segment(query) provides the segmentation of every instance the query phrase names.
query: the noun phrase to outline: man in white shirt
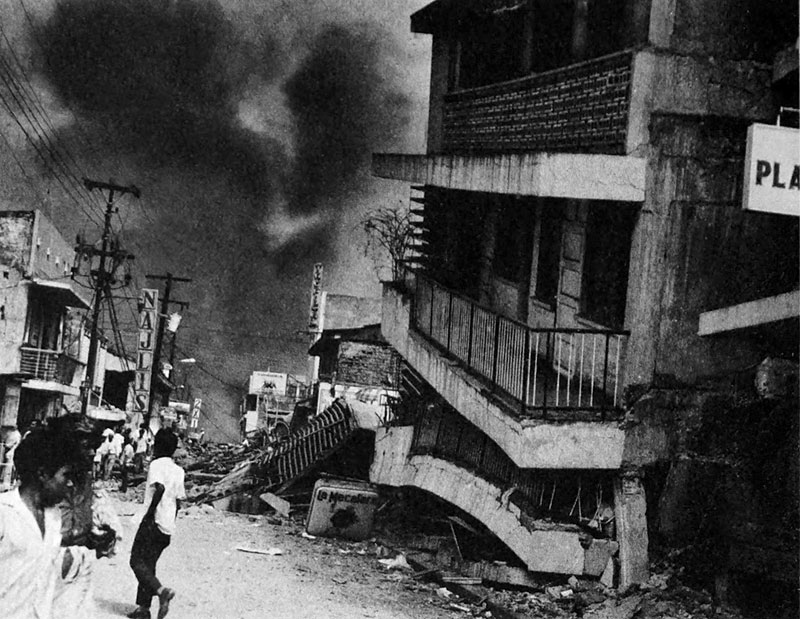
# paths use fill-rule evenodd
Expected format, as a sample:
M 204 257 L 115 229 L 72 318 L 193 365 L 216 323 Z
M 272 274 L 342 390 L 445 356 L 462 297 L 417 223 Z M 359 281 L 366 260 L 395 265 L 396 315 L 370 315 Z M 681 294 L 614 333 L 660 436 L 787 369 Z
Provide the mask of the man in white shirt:
M 28 433 L 15 452 L 15 465 L 20 481 L 19 488 L 0 495 L 0 596 L 0 613 L 4 619 L 51 619 L 53 602 L 57 583 L 73 566 L 74 558 L 69 548 L 61 549 L 61 514 L 58 503 L 67 496 L 82 468 L 83 455 L 78 444 L 62 433 L 47 429 L 37 430 Z
M 186 499 L 184 484 L 184 470 L 173 461 L 172 457 L 177 447 L 178 439 L 170 430 L 162 429 L 155 436 L 152 459 L 149 468 L 144 500 L 147 510 L 141 522 L 132 546 L 130 563 L 139 583 L 136 600 L 137 608 L 127 616 L 136 619 L 150 619 L 150 607 L 153 595 L 159 597 L 158 619 L 163 619 L 168 612 L 170 602 L 176 594 L 172 589 L 164 587 L 156 576 L 156 564 L 163 550 L 169 545 L 175 529 L 175 522 L 180 500 Z
M 152 434 L 146 424 L 142 423 L 139 429 L 136 441 L 134 464 L 137 472 L 142 472 L 144 469 L 144 460 L 148 453 L 149 453 L 152 441 Z
M 115 430 L 111 436 L 110 450 L 107 458 L 104 479 L 108 480 L 113 472 L 114 467 L 119 460 L 122 454 L 124 443 L 124 436 L 119 432 Z

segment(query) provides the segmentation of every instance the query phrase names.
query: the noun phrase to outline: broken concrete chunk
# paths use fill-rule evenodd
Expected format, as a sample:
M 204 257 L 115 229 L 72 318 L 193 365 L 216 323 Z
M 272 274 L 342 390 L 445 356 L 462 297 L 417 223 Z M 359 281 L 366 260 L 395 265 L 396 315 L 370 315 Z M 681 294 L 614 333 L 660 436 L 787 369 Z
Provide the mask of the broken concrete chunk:
M 260 494 L 260 499 L 266 503 L 271 507 L 279 514 L 286 518 L 290 516 L 291 505 L 290 502 L 270 492 Z
M 399 553 L 395 558 L 391 559 L 380 559 L 379 562 L 380 563 L 390 570 L 397 569 L 403 569 L 412 570 L 411 566 L 407 562 L 405 555 Z

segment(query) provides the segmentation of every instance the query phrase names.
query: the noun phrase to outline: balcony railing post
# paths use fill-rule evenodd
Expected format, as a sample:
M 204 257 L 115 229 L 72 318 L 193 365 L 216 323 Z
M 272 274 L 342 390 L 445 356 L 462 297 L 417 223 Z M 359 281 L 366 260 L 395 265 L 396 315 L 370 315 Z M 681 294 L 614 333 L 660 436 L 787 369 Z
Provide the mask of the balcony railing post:
M 530 381 L 530 339 L 531 331 L 527 327 L 525 331 L 524 344 L 523 375 L 521 399 L 521 413 L 524 417 L 527 408 L 528 392 Z
M 500 318 L 501 319 L 499 314 L 495 315 L 494 338 L 494 342 L 492 370 L 492 389 L 496 387 L 497 372 L 498 366 L 499 344 Z
M 473 330 L 475 307 L 474 303 L 470 303 L 470 313 L 468 335 L 467 366 L 471 367 L 472 354 L 473 348 Z
M 551 334 L 548 334 L 546 340 L 546 354 L 544 371 L 543 404 L 543 410 L 542 414 L 545 421 L 547 418 L 547 404 L 549 384 L 549 374 L 552 369 L 551 364 L 552 359 L 551 356 L 551 347 L 552 339 Z
M 601 420 L 605 421 L 606 417 L 607 384 L 608 372 L 609 344 L 610 333 L 605 333 L 605 351 L 604 358 L 603 381 L 603 390 L 601 408 Z
M 461 457 L 461 448 L 462 438 L 464 427 L 464 423 L 459 423 L 458 433 L 456 443 L 454 458 L 457 462 L 462 462 Z
M 433 282 L 429 282 L 430 288 L 430 305 L 429 330 L 428 335 L 433 339 L 433 325 L 434 303 L 434 286 Z
M 447 343 L 446 348 L 448 352 L 451 352 L 451 335 L 453 319 L 452 311 L 453 309 L 453 294 L 450 292 L 448 292 L 449 301 L 448 304 L 448 310 L 447 333 Z
M 413 323 L 416 328 L 420 329 L 419 310 L 421 296 L 420 295 L 421 277 L 418 275 L 415 279 L 415 292 L 413 302 L 412 311 Z

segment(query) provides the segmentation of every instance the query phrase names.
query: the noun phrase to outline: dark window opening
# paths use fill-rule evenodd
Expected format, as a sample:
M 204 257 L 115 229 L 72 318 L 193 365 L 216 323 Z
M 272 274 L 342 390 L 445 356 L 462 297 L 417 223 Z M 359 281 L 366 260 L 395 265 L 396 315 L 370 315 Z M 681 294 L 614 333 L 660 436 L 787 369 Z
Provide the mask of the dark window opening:
M 622 50 L 625 46 L 626 29 L 632 27 L 626 20 L 626 3 L 615 0 L 591 0 L 589 4 L 588 19 L 588 43 L 587 57 L 597 57 Z
M 560 271 L 561 239 L 562 228 L 561 207 L 560 201 L 547 201 L 541 210 L 540 229 L 536 278 L 536 283 L 534 295 L 536 299 L 553 307 L 556 302 Z
M 531 23 L 530 67 L 532 72 L 536 73 L 567 65 L 571 62 L 570 53 L 574 7 L 574 2 L 570 0 L 535 0 L 533 4 Z
M 426 191 L 425 221 L 430 230 L 430 240 L 424 247 L 426 258 L 426 269 L 432 278 L 446 286 L 459 291 L 473 298 L 478 298 L 482 240 L 484 233 L 485 207 L 478 194 L 464 191 L 438 191 L 429 187 Z
M 455 53 L 459 53 L 457 86 L 461 88 L 471 88 L 509 80 L 525 75 L 524 48 L 524 14 L 521 8 L 493 15 L 484 15 L 470 19 L 459 35 Z
M 529 252 L 530 222 L 534 206 L 532 202 L 513 197 L 501 198 L 497 215 L 497 223 L 492 270 L 495 275 L 514 283 L 519 284 L 529 275 L 527 267 Z
M 632 235 L 639 208 L 624 203 L 608 202 L 595 202 L 590 206 L 586 229 L 586 240 L 583 264 L 583 278 L 581 296 L 581 312 L 584 317 L 605 327 L 616 329 L 623 328 L 627 297 L 628 275 Z

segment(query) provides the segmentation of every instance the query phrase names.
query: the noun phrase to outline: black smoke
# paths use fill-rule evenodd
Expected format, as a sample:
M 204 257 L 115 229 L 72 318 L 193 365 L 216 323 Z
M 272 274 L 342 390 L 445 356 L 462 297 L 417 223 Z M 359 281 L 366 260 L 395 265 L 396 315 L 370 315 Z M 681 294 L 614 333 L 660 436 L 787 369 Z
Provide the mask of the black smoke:
M 258 36 L 243 32 L 215 2 L 199 0 L 58 0 L 52 13 L 30 33 L 39 41 L 38 68 L 58 97 L 73 111 L 79 121 L 59 129 L 58 140 L 73 151 L 81 149 L 83 159 L 99 179 L 110 176 L 109 162 L 116 161 L 126 177 L 116 181 L 137 184 L 147 196 L 145 217 L 136 217 L 126 232 L 144 269 L 190 276 L 195 280 L 178 294 L 191 301 L 194 330 L 180 336 L 184 345 L 219 360 L 218 374 L 234 382 L 242 381 L 260 357 L 273 359 L 271 366 L 302 371 L 306 342 L 291 335 L 305 323 L 312 263 L 331 259 L 337 240 L 332 223 L 356 201 L 363 184 L 369 182 L 370 152 L 388 147 L 405 130 L 409 104 L 386 71 L 386 35 L 377 24 L 318 23 L 304 26 L 312 32 L 302 48 L 277 25 L 265 20 Z M 239 105 L 248 94 L 268 86 L 284 96 L 260 102 L 265 108 L 287 106 L 290 124 L 272 134 L 251 129 L 241 120 Z M 289 216 L 312 216 L 303 232 L 278 244 L 270 243 L 270 220 L 281 208 Z M 276 334 L 274 341 L 246 337 L 251 332 Z

